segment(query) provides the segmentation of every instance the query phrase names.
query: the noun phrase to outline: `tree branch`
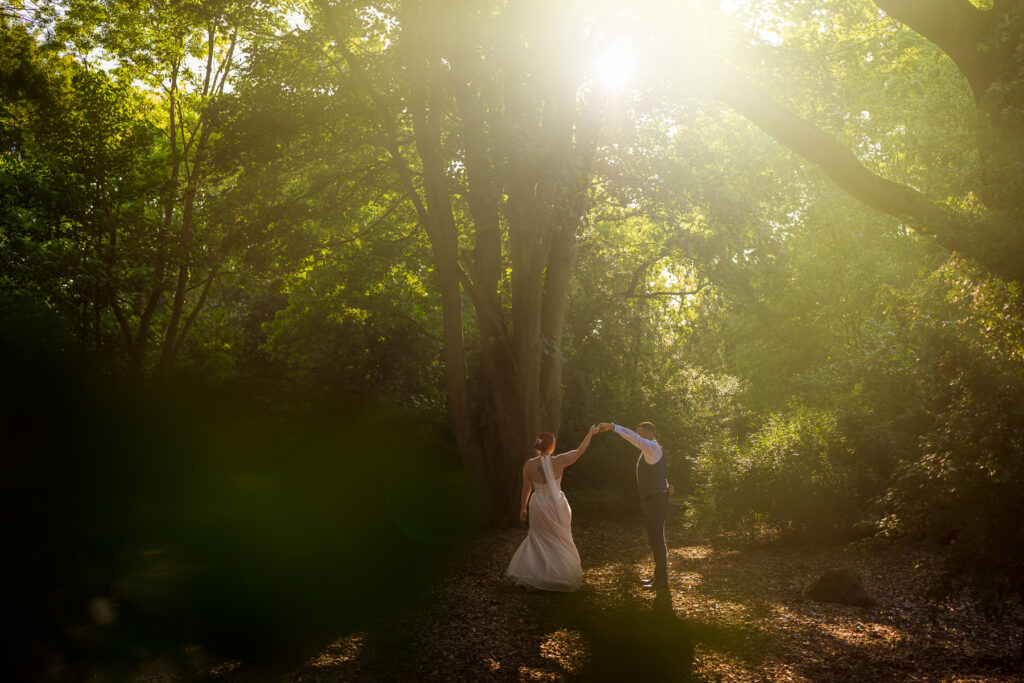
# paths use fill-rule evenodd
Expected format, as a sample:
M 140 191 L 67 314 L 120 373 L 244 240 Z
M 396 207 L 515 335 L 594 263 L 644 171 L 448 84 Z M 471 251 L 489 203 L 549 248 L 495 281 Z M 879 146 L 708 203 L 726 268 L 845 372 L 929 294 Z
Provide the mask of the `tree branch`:
M 777 102 L 762 88 L 728 67 L 721 64 L 719 74 L 712 87 L 713 94 L 763 130 L 776 140 L 821 168 L 829 178 L 850 195 L 874 209 L 901 219 L 922 234 L 932 235 L 949 251 L 967 251 L 963 227 L 955 217 L 933 203 L 916 189 L 878 176 L 863 165 L 847 146 L 812 122 L 801 117 Z
M 213 59 L 215 51 L 215 36 L 216 34 L 212 20 L 207 25 L 208 44 L 207 51 L 207 57 L 205 71 L 205 75 L 202 96 L 205 99 L 209 92 L 212 70 L 213 72 Z
M 131 356 L 134 345 L 129 322 L 127 317 L 121 309 L 120 304 L 116 295 L 111 293 L 109 299 L 109 303 L 117 321 L 120 329 L 125 346 L 126 352 L 129 358 L 129 364 L 131 361 Z
M 174 341 L 171 356 L 172 361 L 178 354 L 182 346 L 183 342 L 189 333 L 198 314 L 203 307 L 206 301 L 213 282 L 216 278 L 220 268 L 219 264 L 213 266 L 203 286 L 203 290 L 200 295 L 199 299 L 186 319 L 184 325 Z
M 350 72 L 378 109 L 386 138 L 386 147 L 393 166 L 414 205 L 422 225 L 427 226 L 429 218 L 426 208 L 412 181 L 410 169 L 400 149 L 398 132 L 386 100 L 375 89 L 361 62 L 348 46 L 346 37 L 334 14 L 334 10 L 326 0 L 315 0 L 335 38 L 335 44 L 343 56 Z
M 442 345 L 444 344 L 444 340 L 430 332 L 418 321 L 413 318 L 412 317 L 398 311 L 385 311 L 386 314 L 400 318 L 411 323 L 426 337 Z
M 630 296 L 637 289 L 646 270 L 660 259 L 660 257 L 647 260 L 638 264 L 631 277 L 630 283 L 626 290 L 621 296 Z
M 363 229 L 348 237 L 331 240 L 331 245 L 340 245 L 352 243 L 365 237 L 370 234 L 384 221 L 400 207 L 407 197 L 403 194 L 399 194 L 384 212 Z
M 495 310 L 490 306 L 485 305 L 481 298 L 481 290 L 473 281 L 462 265 L 458 263 L 458 278 L 463 289 L 470 297 L 478 316 L 491 323 L 494 333 L 492 337 L 504 344 L 509 342 L 508 333 L 504 320 L 500 318 L 500 312 Z
M 980 10 L 967 0 L 874 0 L 875 5 L 887 14 L 936 45 L 952 59 L 969 82 L 976 101 L 983 95 L 995 76 L 990 59 L 978 48 L 998 13 Z
M 682 299 L 699 293 L 711 285 L 707 282 L 694 290 L 674 291 L 643 292 L 637 293 L 631 289 L 625 292 L 617 293 L 616 296 L 623 298 L 632 298 L 651 299 L 659 297 L 679 297 Z

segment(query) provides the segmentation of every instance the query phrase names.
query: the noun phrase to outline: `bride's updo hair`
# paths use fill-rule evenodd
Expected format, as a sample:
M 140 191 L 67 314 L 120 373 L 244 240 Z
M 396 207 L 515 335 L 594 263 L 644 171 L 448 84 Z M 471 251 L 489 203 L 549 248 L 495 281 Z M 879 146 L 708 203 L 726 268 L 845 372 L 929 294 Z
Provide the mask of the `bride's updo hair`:
M 555 436 L 549 432 L 543 432 L 539 434 L 534 443 L 534 448 L 538 453 L 545 454 L 549 453 L 553 450 L 555 443 Z

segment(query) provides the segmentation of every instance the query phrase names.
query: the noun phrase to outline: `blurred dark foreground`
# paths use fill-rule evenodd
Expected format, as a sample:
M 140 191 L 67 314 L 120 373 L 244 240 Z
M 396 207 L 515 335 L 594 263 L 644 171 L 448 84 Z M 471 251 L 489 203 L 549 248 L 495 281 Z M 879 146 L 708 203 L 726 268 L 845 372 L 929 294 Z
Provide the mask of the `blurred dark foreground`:
M 264 671 L 294 667 L 332 636 L 383 610 L 408 608 L 420 596 L 441 548 L 477 527 L 466 485 L 447 439 L 409 415 L 376 410 L 365 414 L 283 414 L 236 393 L 163 387 L 158 391 L 132 391 L 91 376 L 66 358 L 4 343 L 0 351 L 3 375 L 0 522 L 4 547 L 2 569 L 5 622 L 15 638 L 4 640 L 3 680 L 73 679 L 99 665 L 118 679 L 146 657 L 179 655 L 186 644 L 197 644 L 214 659 L 235 659 Z

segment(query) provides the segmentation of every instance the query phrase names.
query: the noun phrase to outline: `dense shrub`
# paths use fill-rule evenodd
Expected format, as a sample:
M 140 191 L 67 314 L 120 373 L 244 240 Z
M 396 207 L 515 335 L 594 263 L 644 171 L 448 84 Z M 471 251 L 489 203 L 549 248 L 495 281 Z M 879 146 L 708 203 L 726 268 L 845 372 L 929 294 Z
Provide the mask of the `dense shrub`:
M 931 404 L 932 427 L 921 436 L 919 454 L 902 462 L 883 506 L 888 513 L 880 528 L 887 537 L 930 540 L 948 545 L 948 561 L 940 591 L 947 596 L 965 587 L 995 613 L 1008 607 L 1007 599 L 1024 593 L 1024 527 L 1020 514 L 1024 507 L 1024 302 L 1019 286 L 983 276 L 964 264 L 952 262 L 907 297 L 904 305 L 905 333 L 918 338 L 918 361 L 908 377 L 911 385 L 919 387 Z
M 840 532 L 845 533 L 857 519 L 858 511 L 852 488 L 849 484 L 852 455 L 838 426 L 835 414 L 794 404 L 786 413 L 773 415 L 742 444 L 707 443 L 697 460 L 698 491 L 695 500 L 695 515 L 707 530 L 739 531 L 751 534 L 770 532 L 807 538 L 824 538 Z

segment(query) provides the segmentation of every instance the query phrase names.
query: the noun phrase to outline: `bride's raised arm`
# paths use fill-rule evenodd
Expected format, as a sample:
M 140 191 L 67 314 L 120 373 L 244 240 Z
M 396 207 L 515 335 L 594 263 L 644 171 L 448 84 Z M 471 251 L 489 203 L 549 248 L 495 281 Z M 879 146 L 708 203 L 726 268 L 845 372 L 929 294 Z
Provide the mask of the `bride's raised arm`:
M 575 450 L 566 452 L 553 457 L 553 463 L 562 469 L 571 465 L 586 451 L 590 444 L 592 436 L 599 431 L 597 425 L 592 425 L 580 444 Z

